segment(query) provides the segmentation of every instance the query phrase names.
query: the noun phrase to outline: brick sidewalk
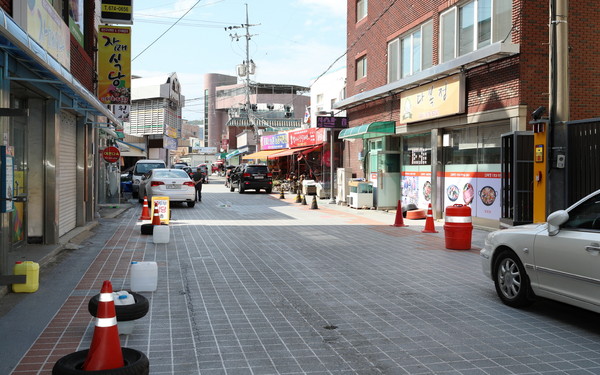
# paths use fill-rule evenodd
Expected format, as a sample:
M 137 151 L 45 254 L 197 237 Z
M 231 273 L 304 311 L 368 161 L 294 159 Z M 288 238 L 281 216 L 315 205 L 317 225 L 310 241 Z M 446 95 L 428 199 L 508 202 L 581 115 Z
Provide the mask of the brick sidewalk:
M 138 206 L 117 217 L 118 228 L 105 244 L 91 243 L 99 253 L 51 322 L 23 357 L 13 374 L 49 374 L 57 359 L 68 353 L 89 348 L 95 322 L 86 309 L 88 300 L 99 291 L 103 280 L 110 279 L 115 290 L 129 287 L 128 270 L 131 260 L 157 261 L 160 270 L 158 291 L 144 294 L 151 302 L 149 314 L 138 321 L 133 334 L 121 337 L 122 346 L 136 348 L 149 356 L 152 374 L 515 374 L 561 373 L 565 369 L 576 369 L 583 374 L 600 372 L 600 353 L 596 349 L 597 333 L 581 331 L 562 321 L 561 335 L 554 335 L 557 316 L 511 309 L 498 302 L 491 282 L 482 276 L 478 251 L 444 251 L 443 234 L 424 234 L 414 228 L 396 228 L 373 217 L 322 205 L 316 210 L 293 203 L 293 196 L 281 201 L 274 195 L 228 193 L 222 185 L 207 184 L 201 202 L 195 208 L 173 207 L 170 244 L 154 244 L 151 237 L 140 235 Z M 578 319 L 588 314 L 575 309 Z

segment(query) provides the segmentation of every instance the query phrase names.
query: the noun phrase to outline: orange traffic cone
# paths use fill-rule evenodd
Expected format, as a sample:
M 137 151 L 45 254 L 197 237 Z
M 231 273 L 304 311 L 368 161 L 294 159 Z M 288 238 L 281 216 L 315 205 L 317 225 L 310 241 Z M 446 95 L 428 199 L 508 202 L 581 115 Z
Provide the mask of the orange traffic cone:
M 144 200 L 142 212 L 140 217 L 139 220 L 150 220 L 151 218 L 150 214 L 149 209 L 147 198 L 148 197 L 144 196 Z
M 100 295 L 96 316 L 96 323 L 91 345 L 87 356 L 82 366 L 83 371 L 93 371 L 106 370 L 118 368 L 125 366 L 120 342 L 117 324 L 116 313 L 113 296 L 113 291 L 111 282 L 107 280 L 103 284 Z
M 398 200 L 397 210 L 396 212 L 395 223 L 391 226 L 398 227 L 406 227 L 409 225 L 405 225 L 403 221 L 403 217 L 401 204 L 401 200 Z
M 437 233 L 439 232 L 435 230 L 434 220 L 433 222 L 432 207 L 430 202 L 429 204 L 426 217 L 426 221 L 424 230 L 422 230 L 422 233 Z
M 153 212 L 152 225 L 161 225 L 161 221 L 160 216 L 158 210 L 157 204 L 155 203 Z

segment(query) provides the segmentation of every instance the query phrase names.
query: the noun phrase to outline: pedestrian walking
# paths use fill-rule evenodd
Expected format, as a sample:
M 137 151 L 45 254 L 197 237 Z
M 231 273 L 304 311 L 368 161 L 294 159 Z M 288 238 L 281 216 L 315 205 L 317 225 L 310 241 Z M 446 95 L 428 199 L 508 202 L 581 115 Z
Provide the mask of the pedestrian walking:
M 204 176 L 200 167 L 198 167 L 192 178 L 195 184 L 195 201 L 197 202 L 201 202 L 202 200 L 202 189 Z

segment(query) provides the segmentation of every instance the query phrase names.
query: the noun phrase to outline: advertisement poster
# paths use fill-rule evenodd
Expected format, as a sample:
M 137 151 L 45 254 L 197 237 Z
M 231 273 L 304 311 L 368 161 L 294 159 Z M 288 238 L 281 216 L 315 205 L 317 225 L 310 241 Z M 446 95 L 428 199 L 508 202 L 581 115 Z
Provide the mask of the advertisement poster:
M 471 207 L 472 216 L 496 220 L 500 219 L 501 213 L 500 200 L 501 176 L 501 172 L 446 172 L 445 177 L 445 190 L 444 194 L 446 207 L 456 204 L 462 204 Z
M 402 171 L 402 202 L 403 208 L 409 204 L 415 204 L 419 209 L 427 208 L 431 200 L 432 193 L 431 186 L 431 171 Z
M 154 207 L 157 207 L 159 216 L 162 223 L 169 224 L 170 202 L 168 197 L 153 196 L 151 200 L 151 213 L 153 216 Z
M 99 100 L 105 104 L 131 104 L 131 27 L 107 26 L 100 26 L 98 38 L 98 70 Z

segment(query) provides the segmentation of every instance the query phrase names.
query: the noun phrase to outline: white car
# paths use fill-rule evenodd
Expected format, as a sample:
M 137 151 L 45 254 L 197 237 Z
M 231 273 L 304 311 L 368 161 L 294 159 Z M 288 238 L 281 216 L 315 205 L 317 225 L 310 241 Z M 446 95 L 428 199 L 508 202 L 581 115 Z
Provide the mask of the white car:
M 160 196 L 169 197 L 169 202 L 187 202 L 188 207 L 195 207 L 195 186 L 194 182 L 186 172 L 182 169 L 157 168 L 150 171 L 143 176 L 140 182 L 139 189 L 139 199 L 141 203 L 145 195 L 150 203 L 153 196 Z
M 569 304 L 600 313 L 600 189 L 582 199 L 567 209 L 557 211 L 549 215 L 546 223 L 525 225 L 493 232 L 487 236 L 484 249 L 480 252 L 484 274 L 494 281 L 497 294 L 504 303 L 513 307 L 523 307 L 533 302 L 535 295 Z

